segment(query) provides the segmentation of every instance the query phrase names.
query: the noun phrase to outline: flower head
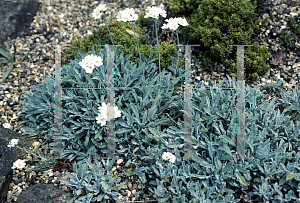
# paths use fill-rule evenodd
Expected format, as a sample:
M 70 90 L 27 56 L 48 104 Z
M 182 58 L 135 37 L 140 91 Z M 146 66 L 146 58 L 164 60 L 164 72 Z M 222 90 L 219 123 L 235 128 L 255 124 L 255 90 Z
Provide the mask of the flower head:
M 11 148 L 12 147 L 13 147 L 18 144 L 18 140 L 20 139 L 12 139 L 9 144 L 10 145 L 6 145 Z
M 24 168 L 26 164 L 25 161 L 25 160 L 18 159 L 18 160 L 13 163 L 13 167 L 10 168 L 14 169 L 16 168 L 20 169 Z
M 94 8 L 92 15 L 94 18 L 95 19 L 100 19 L 103 14 L 102 12 L 105 12 L 107 9 L 105 5 L 106 4 L 101 4 L 97 6 L 95 10 Z
M 136 21 L 138 19 L 138 15 L 134 13 L 136 12 L 134 10 L 132 7 L 131 9 L 127 8 L 124 10 L 119 12 L 117 16 L 117 21 L 121 21 L 125 22 Z
M 112 108 L 109 103 L 107 106 L 104 102 L 102 106 L 103 107 L 99 107 L 101 115 L 109 120 L 113 118 L 113 116 L 111 112 Z M 121 112 L 119 111 L 117 106 L 115 106 L 113 110 L 114 112 L 114 118 L 120 117 L 121 116 Z
M 96 19 L 100 19 L 103 13 L 101 13 L 101 10 L 97 8 L 93 10 L 92 16 Z
M 178 23 L 183 26 L 185 26 L 189 25 L 186 20 L 187 19 L 183 18 L 179 17 L 180 18 L 176 18 L 178 19 Z
M 162 29 L 169 29 L 175 31 L 179 26 L 179 24 L 183 26 L 185 26 L 189 25 L 186 20 L 186 19 L 179 17 L 178 19 L 177 17 L 175 18 L 166 19 L 166 22 L 167 20 L 168 24 L 163 24 Z
M 95 66 L 99 66 L 103 65 L 102 58 L 98 56 L 92 55 L 87 55 L 80 63 L 79 61 L 79 65 L 86 70 L 86 72 L 91 74 L 92 73 Z
M 103 65 L 103 61 L 102 63 L 103 59 L 102 58 L 98 56 L 94 56 L 93 59 L 94 64 L 95 66 L 99 66 Z
M 104 126 L 106 124 L 106 120 L 103 116 L 102 118 L 101 115 L 97 117 L 96 116 L 97 123 L 101 125 L 102 126 Z
M 105 4 L 101 4 L 97 6 L 96 9 L 97 9 L 103 12 L 107 10 L 107 8 Z
M 169 161 L 173 163 L 175 162 L 176 158 L 173 154 L 171 157 L 170 155 Z
M 147 10 L 146 15 L 143 17 L 146 18 L 151 17 L 157 19 L 158 19 L 159 15 L 160 15 L 165 18 L 167 15 L 165 10 L 161 8 L 154 6 L 152 7 L 148 7 Z
M 96 117 L 97 121 L 97 123 L 101 123 L 101 126 L 105 124 L 107 120 L 112 120 L 110 119 L 116 118 L 121 116 L 121 111 L 119 111 L 117 106 L 116 105 L 113 109 L 114 113 L 114 117 L 111 112 L 112 110 L 112 108 L 109 103 L 107 106 L 104 102 L 101 107 L 98 107 L 99 111 L 100 109 L 100 114 L 99 112 L 97 119 Z
M 176 158 L 174 155 L 168 152 L 164 152 L 162 156 L 162 157 L 164 160 L 168 160 L 173 163 L 175 162 Z
M 170 156 L 170 153 L 168 152 L 164 152 L 162 156 L 164 160 L 168 160 Z

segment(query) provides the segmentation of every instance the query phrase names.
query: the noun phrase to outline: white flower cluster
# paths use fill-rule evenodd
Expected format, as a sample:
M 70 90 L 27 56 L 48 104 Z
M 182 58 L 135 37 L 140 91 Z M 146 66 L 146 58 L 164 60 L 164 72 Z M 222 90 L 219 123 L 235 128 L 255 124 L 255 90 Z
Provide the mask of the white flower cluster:
M 151 17 L 157 19 L 158 19 L 159 15 L 160 15 L 165 18 L 167 15 L 166 11 L 164 9 L 154 6 L 153 7 L 149 7 L 147 8 L 147 12 L 145 16 L 143 17 L 146 18 Z
M 169 23 L 167 24 L 163 24 L 162 29 L 169 29 L 175 31 L 179 26 L 179 24 L 183 26 L 185 26 L 189 25 L 186 20 L 186 19 L 179 17 L 175 17 L 177 18 L 172 18 L 165 20 Z
M 78 63 L 82 66 L 81 67 L 85 69 L 87 73 L 92 73 L 94 68 L 96 67 L 94 66 L 99 66 L 103 65 L 103 59 L 101 57 L 93 55 L 88 55 L 80 62 Z
M 24 168 L 26 165 L 25 160 L 18 159 L 18 160 L 13 163 L 13 167 L 10 168 L 14 169 L 16 168 L 20 169 Z
M 10 148 L 13 147 L 18 144 L 18 140 L 20 139 L 12 139 L 9 144 L 10 145 L 6 145 Z
M 14 169 L 16 168 L 20 169 L 25 167 L 26 165 L 25 160 L 18 159 L 18 160 L 13 163 L 13 167 L 10 168 Z M 10 148 L 12 147 L 15 147 L 18 143 L 19 139 L 12 139 L 8 145 L 6 146 Z M 39 144 L 39 142 L 35 142 L 31 145 L 34 147 L 37 147 Z M 33 149 L 31 146 L 29 149 Z
M 107 106 L 104 102 L 101 107 L 97 108 L 100 110 L 100 113 L 99 113 L 97 118 L 95 119 L 98 121 L 96 122 L 101 124 L 101 126 L 103 126 L 105 125 L 107 120 L 110 120 L 114 118 L 121 117 L 121 111 L 117 109 L 119 108 L 116 105 L 113 110 L 109 103 Z M 111 112 L 112 112 L 112 109 L 114 112 L 114 117 Z
M 164 160 L 168 160 L 173 163 L 175 162 L 176 158 L 174 155 L 168 152 L 164 152 L 162 156 L 162 157 Z
M 103 13 L 101 12 L 105 12 L 107 9 L 105 5 L 106 4 L 100 4 L 100 5 L 96 7 L 97 8 L 93 10 L 92 16 L 96 19 L 100 19 L 100 17 L 101 17 Z
M 138 15 L 136 14 L 135 13 L 134 9 L 132 8 L 128 9 L 130 8 L 126 8 L 125 10 L 119 12 L 117 16 L 117 21 L 122 21 L 126 22 L 135 21 L 138 19 Z
M 17 168 L 19 169 L 24 168 L 26 164 L 25 161 L 25 160 L 18 159 L 18 160 L 13 163 L 13 167 L 10 168 L 14 169 Z M 20 139 L 12 139 L 9 144 L 10 145 L 6 145 L 10 148 L 13 147 L 18 144 L 18 140 Z

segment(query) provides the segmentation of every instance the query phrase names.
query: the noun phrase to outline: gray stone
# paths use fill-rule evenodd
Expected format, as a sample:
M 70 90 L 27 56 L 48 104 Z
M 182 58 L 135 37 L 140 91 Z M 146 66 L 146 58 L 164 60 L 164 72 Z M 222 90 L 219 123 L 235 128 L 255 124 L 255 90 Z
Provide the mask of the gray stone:
M 72 199 L 74 197 L 71 197 L 71 193 L 66 192 L 58 189 L 52 184 L 48 184 L 40 183 L 30 187 L 25 191 L 22 191 L 22 192 L 15 203 L 54 203 L 52 202 L 59 203 L 66 203 Z
M 0 202 L 6 202 L 7 193 L 9 188 L 9 184 L 12 180 L 13 172 L 11 168 L 16 160 L 21 158 L 25 151 L 22 150 L 15 147 L 10 147 L 12 148 L 7 147 L 7 146 L 12 139 L 19 139 L 18 144 L 17 146 L 21 148 L 25 147 L 26 150 L 29 150 L 29 147 L 33 145 L 32 144 L 35 140 L 31 138 L 27 138 L 27 137 L 8 129 L 3 127 L 3 125 L 0 125 Z
M 35 15 L 36 14 L 39 3 L 35 0 L 12 0 L 8 1 L 0 1 L 0 28 L 1 32 L 0 39 L 0 47 L 4 49 L 4 43 L 7 39 L 7 37 L 10 37 L 10 39 L 14 39 L 18 37 L 21 37 L 30 33 L 30 23 L 32 22 Z

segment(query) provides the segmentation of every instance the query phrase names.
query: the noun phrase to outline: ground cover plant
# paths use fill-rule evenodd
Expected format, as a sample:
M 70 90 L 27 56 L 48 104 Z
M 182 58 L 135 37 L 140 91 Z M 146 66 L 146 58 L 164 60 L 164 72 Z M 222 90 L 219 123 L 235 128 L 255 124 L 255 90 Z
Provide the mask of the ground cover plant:
M 124 53 L 120 47 L 115 48 L 114 70 L 115 106 L 107 105 L 107 55 L 108 49 L 105 47 L 96 51 L 93 45 L 91 51 L 85 52 L 79 48 L 77 56 L 62 68 L 61 88 L 72 87 L 96 87 L 102 89 L 74 89 L 62 92 L 62 117 L 63 135 L 62 139 L 63 155 L 68 157 L 68 161 L 76 160 L 73 166 L 75 175 L 68 173 L 70 180 L 60 180 L 71 188 L 74 195 L 73 202 L 104 202 L 109 199 L 117 201 L 119 189 L 123 186 L 119 178 L 112 175 L 113 166 L 119 157 L 123 157 L 125 165 L 138 159 L 143 160 L 143 166 L 134 169 L 133 174 L 147 189 L 146 194 L 162 202 L 242 202 L 241 195 L 246 194 L 255 202 L 277 201 L 282 202 L 299 202 L 300 192 L 299 160 L 298 155 L 300 124 L 299 120 L 300 104 L 300 97 L 296 87 L 291 95 L 282 90 L 283 98 L 279 104 L 262 100 L 264 94 L 258 88 L 252 89 L 247 85 L 245 95 L 245 147 L 246 157 L 253 158 L 242 160 L 235 158 L 236 146 L 236 112 L 235 103 L 231 106 L 232 100 L 237 94 L 233 91 L 223 91 L 219 89 L 202 90 L 203 82 L 196 84 L 192 94 L 192 158 L 185 161 L 184 145 L 185 127 L 183 118 L 185 101 L 183 92 L 173 95 L 176 85 L 184 83 L 185 71 L 179 67 L 178 60 L 175 56 L 165 69 L 161 69 L 160 59 L 153 58 L 153 52 L 147 57 L 139 52 L 138 63 L 134 64 Z M 29 126 L 24 135 L 37 134 L 49 144 L 49 148 L 53 150 L 54 122 L 53 118 L 54 106 L 53 89 L 54 77 L 45 76 L 45 82 L 31 89 L 26 95 L 22 115 Z M 107 130 L 105 126 L 110 119 L 114 119 L 115 129 L 115 152 L 121 155 L 111 160 L 96 161 L 98 155 L 105 153 Z M 233 87 L 237 85 L 235 79 L 226 74 L 226 78 L 219 84 L 209 82 L 210 87 Z M 165 28 L 178 28 L 180 21 L 183 26 L 187 22 L 178 18 L 176 22 L 170 19 Z M 164 11 L 154 8 L 155 12 L 149 10 L 148 16 L 157 19 L 160 14 L 164 17 Z M 138 19 L 132 10 L 127 10 L 131 15 L 123 13 L 120 18 Z M 21 159 L 13 167 L 21 168 L 27 165 Z M 277 105 L 283 105 L 284 112 L 273 110 Z M 18 141 L 12 140 L 10 147 L 15 146 Z M 99 6 L 97 14 L 106 7 Z M 140 155 L 138 158 L 132 154 Z M 168 117 L 165 113 L 170 113 Z
M 236 115 L 235 106 L 229 106 L 235 93 L 221 90 L 210 90 L 208 94 L 200 89 L 192 92 L 193 104 L 193 117 L 192 121 L 193 131 L 193 160 L 183 160 L 184 152 L 184 121 L 177 117 L 183 114 L 184 104 L 184 97 L 181 91 L 178 96 L 172 96 L 173 84 L 179 77 L 183 77 L 184 71 L 176 75 L 162 70 L 163 86 L 160 96 L 155 89 L 155 83 L 159 81 L 159 76 L 153 76 L 152 71 L 159 69 L 154 63 L 145 63 L 149 69 L 144 73 L 148 85 L 143 87 L 142 70 L 123 58 L 121 53 L 121 57 L 116 59 L 116 104 L 115 112 L 120 111 L 119 116 L 115 118 L 116 146 L 116 152 L 124 155 L 125 162 L 134 161 L 138 158 L 127 154 L 140 154 L 145 166 L 134 169 L 134 174 L 138 176 L 141 182 L 154 187 L 147 194 L 165 202 L 194 202 L 215 201 L 238 202 L 240 198 L 237 193 L 242 194 L 246 193 L 255 201 L 277 200 L 282 201 L 299 201 L 299 161 L 296 155 L 298 151 L 300 122 L 288 116 L 274 110 L 274 101 L 260 101 L 265 96 L 258 89 L 252 90 L 248 85 L 245 96 L 246 106 L 245 145 L 247 157 L 254 157 L 254 159 L 240 160 L 234 159 L 236 148 Z M 69 91 L 63 92 L 63 143 L 64 155 L 69 156 L 69 160 L 75 159 L 74 170 L 79 176 L 70 175 L 71 179 L 68 183 L 73 189 L 76 196 L 83 194 L 78 202 L 107 198 L 117 199 L 117 192 L 121 185 L 113 182 L 118 180 L 112 176 L 110 172 L 113 164 L 117 159 L 92 163 L 87 159 L 105 153 L 105 138 L 107 132 L 103 126 L 98 124 L 99 107 L 103 107 L 107 95 L 105 91 L 87 90 Z M 39 126 L 39 134 L 41 138 L 48 133 L 49 146 L 53 148 L 53 115 L 41 116 L 41 109 L 47 108 L 49 113 L 54 111 L 51 88 L 54 84 L 53 78 L 45 78 L 46 83 L 28 93 L 27 108 L 23 110 L 25 117 L 31 118 L 32 130 Z M 96 67 L 91 75 L 87 73 L 79 65 L 82 58 L 95 54 L 91 51 L 86 56 L 82 56 L 63 68 L 63 77 L 62 86 L 68 85 L 66 81 L 71 81 L 73 87 L 89 83 L 102 88 L 105 83 L 105 64 Z M 162 130 L 161 126 L 173 121 L 162 113 L 168 108 L 172 108 L 177 111 L 171 118 L 177 123 Z M 163 159 L 163 153 L 171 153 L 175 158 L 174 163 Z M 295 102 L 291 106 L 299 106 L 299 94 L 294 89 Z M 96 56 L 106 59 L 106 49 L 99 52 Z M 227 74 L 228 81 L 224 86 L 233 86 L 231 79 Z M 171 71 L 177 67 L 175 57 L 172 64 Z M 80 115 L 79 121 L 72 121 L 71 118 Z M 286 107 L 291 100 L 287 98 Z M 36 133 L 28 130 L 27 134 Z M 210 83 L 215 88 L 218 85 Z

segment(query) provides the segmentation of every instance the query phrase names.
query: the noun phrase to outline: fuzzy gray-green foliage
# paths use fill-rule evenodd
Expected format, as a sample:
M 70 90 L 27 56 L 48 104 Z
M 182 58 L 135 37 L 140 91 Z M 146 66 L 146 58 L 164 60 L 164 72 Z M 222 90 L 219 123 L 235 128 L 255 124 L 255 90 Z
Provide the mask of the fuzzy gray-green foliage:
M 274 110 L 274 101 L 260 101 L 265 96 L 257 88 L 253 90 L 247 85 L 245 96 L 245 149 L 246 157 L 253 157 L 254 159 L 239 160 L 235 159 L 236 144 L 236 112 L 235 105 L 231 105 L 235 92 L 218 89 L 205 91 L 200 88 L 192 91 L 192 138 L 193 148 L 191 160 L 184 160 L 184 122 L 180 117 L 184 112 L 184 96 L 182 92 L 175 96 L 172 95 L 175 84 L 183 84 L 184 70 L 179 69 L 175 73 L 176 59 L 174 58 L 169 68 L 170 72 L 162 71 L 163 81 L 161 94 L 158 94 L 159 75 L 152 74 L 159 68 L 153 63 L 152 54 L 145 62 L 145 75 L 147 86 L 143 86 L 142 71 L 141 66 L 137 67 L 121 55 L 115 58 L 115 104 L 122 111 L 121 116 L 115 119 L 115 152 L 125 155 L 127 164 L 137 158 L 128 154 L 140 154 L 145 166 L 134 169 L 139 181 L 155 188 L 149 188 L 148 195 L 165 202 L 239 202 L 240 196 L 236 194 L 246 192 L 255 202 L 278 201 L 299 201 L 300 180 L 299 171 L 299 158 L 294 158 L 299 144 L 300 122 L 293 123 L 291 117 Z M 71 161 L 75 159 L 74 172 L 78 175 L 73 177 L 67 185 L 71 186 L 76 199 L 79 195 L 83 194 L 77 202 L 95 201 L 109 198 L 117 199 L 118 186 L 114 188 L 112 184 L 112 177 L 108 174 L 115 159 L 102 165 L 98 162 L 92 164 L 86 159 L 92 155 L 95 161 L 98 154 L 105 153 L 106 129 L 95 122 L 98 108 L 104 101 L 107 94 L 105 90 L 89 90 L 70 90 L 62 92 L 63 134 L 62 145 L 64 155 Z M 54 82 L 53 78 L 46 78 L 46 84 L 31 89 L 22 112 L 31 124 L 31 129 L 24 134 L 48 133 L 47 140 L 53 142 L 53 112 L 54 108 L 53 89 Z M 78 63 L 87 54 L 79 52 L 77 58 L 62 68 L 62 87 L 93 87 L 106 88 L 106 48 L 96 54 L 103 58 L 103 65 L 95 68 L 92 74 L 87 74 Z M 289 109 L 299 107 L 299 95 L 295 89 L 292 105 L 289 101 L 290 96 L 283 102 Z M 168 109 L 172 109 L 176 112 L 172 116 L 177 125 L 170 125 L 162 130 L 162 126 L 173 122 L 164 114 Z M 177 157 L 174 164 L 161 159 L 163 152 L 169 152 Z M 235 86 L 228 75 L 229 83 L 225 80 L 227 88 Z M 218 87 L 222 85 L 213 85 L 210 81 L 209 86 Z M 203 82 L 195 87 L 204 87 Z M 286 187 L 292 188 L 286 193 Z M 116 48 L 117 55 L 120 49 Z M 88 54 L 94 53 L 93 49 Z M 48 145 L 53 147 L 53 143 Z

